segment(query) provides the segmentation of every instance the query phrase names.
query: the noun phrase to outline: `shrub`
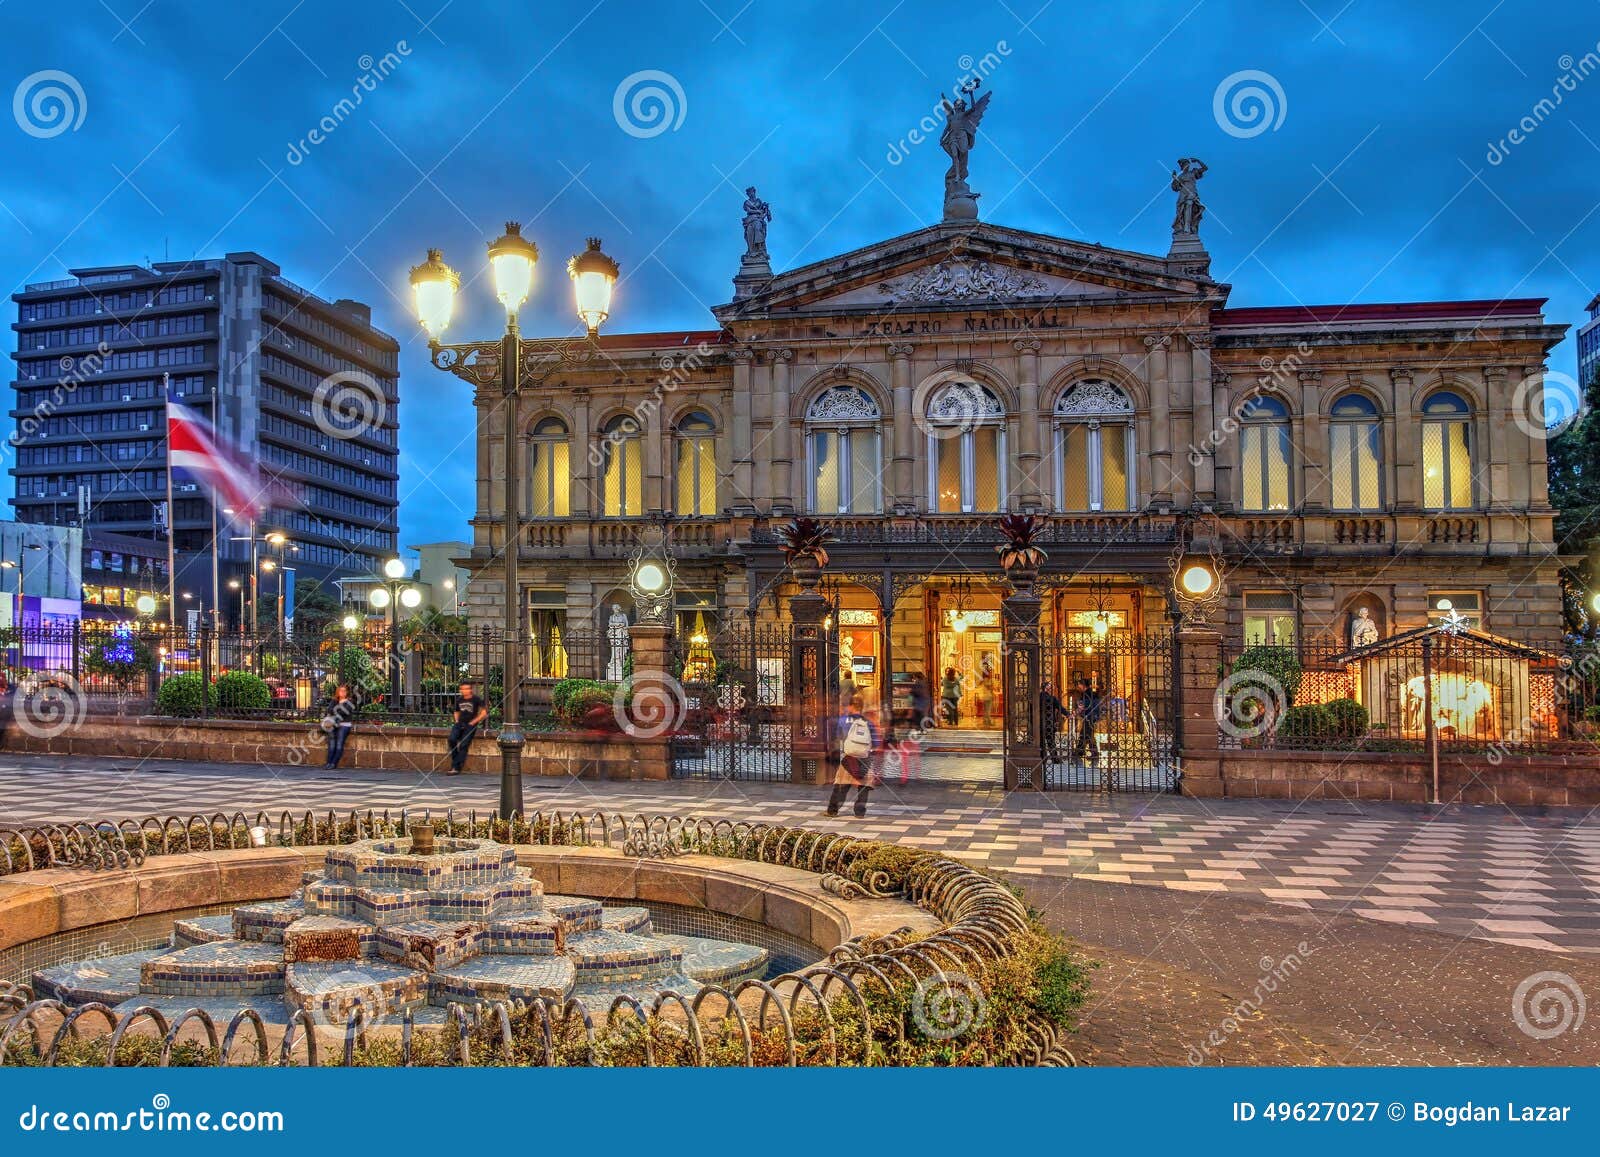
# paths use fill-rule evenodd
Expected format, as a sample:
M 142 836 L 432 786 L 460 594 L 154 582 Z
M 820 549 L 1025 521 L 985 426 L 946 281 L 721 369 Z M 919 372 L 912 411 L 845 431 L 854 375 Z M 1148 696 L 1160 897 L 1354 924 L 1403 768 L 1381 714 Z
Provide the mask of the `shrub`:
M 1336 699 L 1322 705 L 1329 716 L 1331 735 L 1342 738 L 1360 738 L 1366 734 L 1369 724 L 1369 714 L 1366 708 L 1350 697 Z
M 329 673 L 323 685 L 323 694 L 330 697 L 341 679 L 358 698 L 382 691 L 381 679 L 369 655 L 364 649 L 354 646 L 346 646 L 329 657 Z
M 191 716 L 200 714 L 204 706 L 215 704 L 215 688 L 207 686 L 200 674 L 191 672 L 167 677 L 161 684 L 156 698 L 159 714 L 175 716 Z
M 1258 644 L 1246 647 L 1233 664 L 1230 674 L 1258 673 L 1263 679 L 1244 678 L 1237 686 L 1260 686 L 1269 701 L 1277 698 L 1268 680 L 1282 688 L 1286 703 L 1292 705 L 1302 678 L 1302 668 L 1294 648 L 1285 646 Z
M 264 711 L 270 707 L 272 700 L 270 688 L 262 678 L 250 672 L 234 671 L 220 676 L 213 685 L 213 701 L 220 709 L 228 711 Z
M 1325 739 L 1333 733 L 1333 717 L 1324 704 L 1306 704 L 1291 707 L 1283 713 L 1276 730 L 1276 735 L 1281 739 Z
M 1589 706 L 1585 709 L 1583 717 L 1586 722 L 1600 724 L 1600 704 Z
M 552 690 L 552 711 L 557 720 L 569 726 L 585 725 L 585 718 L 595 707 L 603 705 L 609 714 L 617 689 L 616 683 L 577 678 L 568 678 L 557 681 Z

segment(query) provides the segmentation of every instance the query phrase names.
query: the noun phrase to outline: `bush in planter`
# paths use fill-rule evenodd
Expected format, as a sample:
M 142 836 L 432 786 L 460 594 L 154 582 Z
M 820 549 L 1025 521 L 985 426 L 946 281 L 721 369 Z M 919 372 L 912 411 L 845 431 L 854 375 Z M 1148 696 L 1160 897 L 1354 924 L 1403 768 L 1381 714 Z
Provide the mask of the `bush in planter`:
M 1276 729 L 1276 736 L 1281 740 L 1316 740 L 1325 739 L 1332 735 L 1334 727 L 1333 717 L 1324 704 L 1306 704 L 1291 707 L 1283 713 Z
M 581 678 L 569 678 L 558 681 L 552 689 L 552 712 L 557 720 L 564 725 L 579 727 L 594 726 L 591 717 L 597 714 L 595 709 L 602 706 L 610 715 L 618 684 Z
M 616 716 L 615 705 L 618 685 L 611 683 L 595 683 L 578 691 L 568 699 L 568 719 L 571 724 L 587 730 L 619 730 L 619 725 Z
M 212 700 L 218 708 L 225 711 L 265 711 L 271 706 L 272 694 L 266 682 L 260 677 L 250 672 L 234 671 L 221 676 L 213 683 Z
M 1282 689 L 1285 705 L 1292 705 L 1302 679 L 1302 668 L 1294 647 L 1261 644 L 1256 644 L 1245 648 L 1233 663 L 1230 674 L 1234 676 L 1243 676 L 1235 686 L 1235 696 L 1240 689 L 1249 686 L 1261 687 L 1264 699 L 1271 701 L 1278 699 L 1272 684 Z
M 1345 697 L 1330 701 L 1322 705 L 1330 719 L 1330 735 L 1341 738 L 1359 738 L 1366 735 L 1369 725 L 1369 714 L 1366 708 L 1351 698 Z
M 214 705 L 216 700 L 215 688 L 207 685 L 200 674 L 192 672 L 170 676 L 162 681 L 157 696 L 157 706 L 160 714 L 181 717 L 199 715 L 205 705 Z

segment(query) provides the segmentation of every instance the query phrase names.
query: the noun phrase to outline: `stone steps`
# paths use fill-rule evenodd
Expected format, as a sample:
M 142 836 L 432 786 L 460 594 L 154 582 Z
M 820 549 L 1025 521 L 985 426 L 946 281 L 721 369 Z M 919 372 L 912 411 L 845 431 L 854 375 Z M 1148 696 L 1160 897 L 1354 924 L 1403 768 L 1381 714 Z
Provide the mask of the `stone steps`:
M 285 928 L 283 934 L 284 959 L 286 963 L 329 961 L 351 961 L 376 955 L 379 930 L 372 925 L 342 917 L 322 915 L 309 915 L 297 920 Z
M 231 914 L 197 917 L 175 921 L 170 942 L 172 948 L 182 948 L 215 941 L 234 938 L 233 918 Z
M 648 936 L 652 934 L 651 914 L 648 908 L 637 906 L 604 907 L 601 914 L 601 927 L 605 930 Z
M 112 1005 L 134 998 L 139 992 L 144 964 L 166 954 L 167 950 L 157 949 L 129 953 L 52 966 L 35 972 L 31 984 L 38 999 L 53 998 L 73 1006 L 96 1001 Z
M 573 990 L 576 974 L 573 962 L 568 957 L 550 956 L 484 955 L 433 973 L 430 979 L 427 1003 L 442 1007 L 454 1001 L 464 1003 L 521 1000 L 527 1002 L 543 996 L 564 1000 Z
M 308 913 L 303 900 L 292 898 L 287 900 L 263 902 L 241 906 L 233 910 L 233 939 L 265 943 L 282 944 L 283 930 Z
M 357 1005 L 362 1007 L 366 1024 L 370 1026 L 399 1013 L 405 1008 L 422 1004 L 429 992 L 429 975 L 423 971 L 381 961 L 365 960 L 299 963 L 288 965 L 285 986 L 285 1001 L 289 1008 L 308 1011 L 316 1023 L 344 1026 Z
M 164 953 L 144 963 L 141 970 L 140 991 L 156 995 L 219 998 L 279 995 L 284 991 L 285 965 L 280 947 L 270 944 L 236 940 L 223 940 Z
M 683 949 L 659 939 L 648 939 L 628 933 L 601 930 L 568 936 L 565 955 L 574 963 L 580 984 L 611 984 L 628 981 L 648 981 L 681 971 Z
M 764 977 L 771 959 L 767 949 L 742 943 L 679 935 L 660 934 L 655 938 L 678 947 L 682 953 L 682 971 L 690 978 L 702 984 L 730 985 L 751 978 Z

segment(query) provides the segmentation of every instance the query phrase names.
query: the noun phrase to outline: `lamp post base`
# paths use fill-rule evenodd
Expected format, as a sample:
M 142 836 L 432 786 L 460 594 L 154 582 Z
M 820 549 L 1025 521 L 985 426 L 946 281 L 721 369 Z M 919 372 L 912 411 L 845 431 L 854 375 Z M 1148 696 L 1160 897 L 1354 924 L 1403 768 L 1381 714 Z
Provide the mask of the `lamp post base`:
M 519 723 L 508 723 L 501 726 L 498 737 L 502 761 L 500 798 L 498 815 L 501 820 L 509 821 L 515 816 L 525 814 L 521 765 L 521 755 L 525 742 L 525 735 Z

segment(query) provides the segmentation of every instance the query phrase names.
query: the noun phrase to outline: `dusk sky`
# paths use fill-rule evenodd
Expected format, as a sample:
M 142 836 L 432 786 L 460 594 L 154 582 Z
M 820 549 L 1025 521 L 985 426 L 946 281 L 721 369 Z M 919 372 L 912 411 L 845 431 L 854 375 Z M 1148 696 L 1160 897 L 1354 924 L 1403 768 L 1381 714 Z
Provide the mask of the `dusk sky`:
M 0 276 L 11 293 L 77 267 L 259 251 L 316 294 L 371 302 L 376 323 L 401 339 L 401 542 L 467 538 L 472 498 L 472 411 L 465 386 L 432 368 L 409 305 L 406 272 L 435 244 L 467 279 L 451 338 L 493 337 L 504 318 L 487 281 L 483 244 L 516 218 L 544 253 L 524 328 L 530 336 L 576 332 L 564 261 L 595 233 L 624 268 L 608 332 L 710 327 L 739 264 L 742 189 L 753 183 L 772 206 L 772 265 L 786 269 L 937 222 L 947 159 L 934 140 L 910 145 L 909 134 L 966 72 L 982 69 L 994 98 L 971 156 L 983 220 L 1142 252 L 1165 253 L 1173 208 L 1168 173 L 1180 155 L 1206 160 L 1204 237 L 1234 306 L 1547 296 L 1550 321 L 1576 324 L 1594 291 L 1600 216 L 1600 8 L 1568 2 L 1529 12 L 1504 0 L 1113 3 L 1019 0 L 831 4 L 765 0 L 511 4 L 405 0 L 207 5 L 169 0 L 87 0 L 66 6 L 0 0 L 0 75 L 14 99 L 0 189 Z M 72 127 L 32 119 L 27 81 L 48 70 L 69 74 Z M 1552 354 L 1551 371 L 1575 373 L 1571 338 Z M 647 95 L 629 112 L 640 86 L 666 93 L 668 124 Z M 1263 93 L 1268 106 L 1228 101 L 1241 88 Z M 355 88 L 360 106 L 334 112 Z

